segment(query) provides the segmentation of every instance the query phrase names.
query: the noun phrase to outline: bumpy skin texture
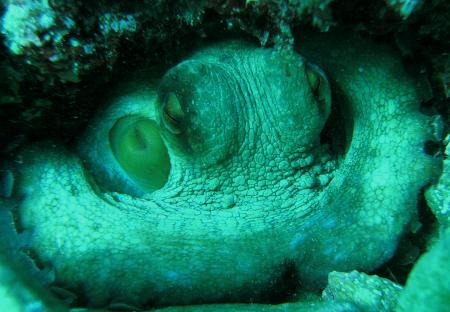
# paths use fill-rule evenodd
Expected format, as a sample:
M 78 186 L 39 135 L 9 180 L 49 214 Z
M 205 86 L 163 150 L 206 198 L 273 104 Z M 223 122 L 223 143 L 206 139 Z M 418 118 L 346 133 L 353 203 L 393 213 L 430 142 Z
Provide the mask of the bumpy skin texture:
M 167 72 L 158 84 L 157 89 L 140 89 L 119 100 L 105 116 L 131 114 L 143 114 L 158 121 L 170 155 L 171 171 L 167 185 L 152 194 L 142 194 L 125 176 L 107 150 L 98 152 L 98 148 L 108 148 L 106 136 L 113 118 L 95 122 L 83 142 L 90 142 L 80 153 L 85 161 L 58 146 L 44 145 L 32 147 L 23 153 L 19 191 L 23 199 L 17 213 L 21 228 L 33 230 L 31 245 L 34 257 L 55 271 L 56 284 L 84 295 L 91 305 L 102 306 L 112 302 L 140 306 L 147 304 L 168 305 L 224 301 L 239 302 L 260 299 L 260 295 L 272 287 L 286 270 L 295 271 L 306 288 L 324 287 L 329 271 L 372 270 L 391 257 L 401 236 L 414 216 L 420 188 L 430 182 L 439 169 L 439 162 L 423 152 L 423 143 L 431 137 L 427 116 L 419 114 L 420 93 L 415 81 L 404 72 L 400 60 L 390 49 L 332 34 L 302 41 L 301 53 L 310 57 L 328 74 L 330 85 L 317 69 L 294 52 L 278 52 L 233 42 L 202 49 Z M 168 129 L 161 113 L 169 94 L 176 94 L 185 116 L 177 125 L 180 133 L 175 134 Z M 333 109 L 338 108 L 344 117 L 331 133 L 332 148 L 320 143 L 320 134 L 330 112 L 329 86 L 333 93 Z M 308 71 L 321 79 L 320 87 L 312 86 Z M 99 166 L 92 179 L 88 168 Z

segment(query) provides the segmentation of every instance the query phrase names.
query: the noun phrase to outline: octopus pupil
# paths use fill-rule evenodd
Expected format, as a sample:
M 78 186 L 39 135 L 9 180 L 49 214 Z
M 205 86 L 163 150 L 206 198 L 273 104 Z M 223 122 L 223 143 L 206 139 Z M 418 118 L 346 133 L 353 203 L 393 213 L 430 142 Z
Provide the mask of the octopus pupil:
M 313 94 L 315 98 L 318 98 L 319 96 L 319 92 L 321 84 L 321 80 L 319 77 L 316 81 L 315 85 L 313 89 Z
M 168 120 L 174 123 L 177 124 L 179 123 L 179 120 L 174 117 L 174 116 L 170 114 L 166 111 L 164 111 L 164 117 L 165 115 L 166 119 L 170 119 Z

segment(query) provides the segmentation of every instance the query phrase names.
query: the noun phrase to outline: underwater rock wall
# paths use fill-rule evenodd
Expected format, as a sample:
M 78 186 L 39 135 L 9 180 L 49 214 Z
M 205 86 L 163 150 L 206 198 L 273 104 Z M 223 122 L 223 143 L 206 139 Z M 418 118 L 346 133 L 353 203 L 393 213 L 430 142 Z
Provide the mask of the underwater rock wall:
M 416 70 L 429 77 L 435 91 L 435 100 L 441 102 L 448 97 L 449 68 L 448 53 L 449 3 L 441 0 L 423 1 L 344 1 L 318 0 L 205 1 L 103 1 L 87 2 L 83 1 L 5 0 L 2 5 L 2 16 L 0 22 L 0 32 L 3 38 L 2 59 L 0 63 L 0 73 L 7 78 L 0 82 L 0 120 L 7 130 L 0 134 L 3 152 L 13 149 L 20 142 L 30 137 L 75 133 L 84 126 L 95 108 L 90 100 L 96 97 L 111 79 L 130 69 L 158 64 L 172 64 L 198 41 L 229 36 L 249 36 L 260 42 L 262 46 L 275 46 L 288 49 L 294 42 L 292 30 L 309 24 L 321 32 L 337 26 L 356 30 L 366 36 L 395 42 L 412 64 L 420 64 Z M 61 139 L 71 140 L 70 135 Z

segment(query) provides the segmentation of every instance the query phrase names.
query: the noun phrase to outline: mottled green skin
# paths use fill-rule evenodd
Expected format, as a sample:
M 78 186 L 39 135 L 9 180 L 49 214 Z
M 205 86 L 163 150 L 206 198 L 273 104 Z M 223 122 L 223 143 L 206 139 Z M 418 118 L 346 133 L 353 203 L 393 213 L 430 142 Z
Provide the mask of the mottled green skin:
M 159 106 L 168 92 L 176 92 L 188 117 L 181 123 L 182 135 L 172 135 L 162 126 L 162 132 L 168 147 L 172 167 L 168 183 L 160 190 L 150 194 L 142 194 L 126 178 L 111 160 L 108 145 L 103 135 L 111 125 L 100 120 L 94 123 L 83 142 L 90 142 L 79 154 L 86 160 L 57 146 L 45 145 L 31 147 L 23 153 L 19 190 L 23 198 L 19 208 L 20 226 L 33 231 L 31 245 L 40 262 L 53 268 L 57 285 L 83 293 L 90 305 L 101 306 L 111 303 L 172 305 L 193 303 L 258 301 L 260 294 L 271 287 L 287 268 L 294 269 L 306 288 L 324 287 L 329 271 L 373 270 L 391 257 L 401 236 L 407 229 L 416 212 L 417 196 L 421 187 L 430 182 L 439 167 L 438 162 L 423 152 L 423 143 L 431 137 L 429 118 L 419 113 L 420 93 L 415 81 L 404 72 L 400 59 L 390 50 L 361 40 L 348 42 L 335 34 L 331 35 L 302 41 L 301 54 L 314 55 L 314 60 L 328 75 L 333 94 L 333 107 L 339 107 L 345 116 L 344 124 L 335 129 L 337 138 L 348 143 L 342 150 L 332 152 L 320 143 L 320 133 L 329 114 L 329 101 L 316 101 L 305 74 L 305 61 L 295 53 L 256 48 L 238 43 L 226 43 L 201 50 L 166 73 L 156 89 L 140 87 L 117 101 L 113 113 L 106 111 L 105 116 L 127 114 L 129 105 L 135 107 L 132 112 L 160 120 Z M 94 180 L 85 169 L 97 166 Z M 103 188 L 129 190 L 128 194 L 107 191 Z M 156 102 L 156 112 L 149 109 Z

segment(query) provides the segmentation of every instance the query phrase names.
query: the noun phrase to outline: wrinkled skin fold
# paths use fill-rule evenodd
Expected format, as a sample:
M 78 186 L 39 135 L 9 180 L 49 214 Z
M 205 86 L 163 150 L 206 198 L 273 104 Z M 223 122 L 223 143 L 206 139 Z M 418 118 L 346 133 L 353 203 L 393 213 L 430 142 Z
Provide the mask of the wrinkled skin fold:
M 438 175 L 441 163 L 424 152 L 425 141 L 433 140 L 431 118 L 420 113 L 421 85 L 403 69 L 400 58 L 389 48 L 339 34 L 299 39 L 299 53 L 258 48 L 244 42 L 226 42 L 201 49 L 166 72 L 163 77 L 148 77 L 114 100 L 90 125 L 74 152 L 50 143 L 31 146 L 22 152 L 23 164 L 16 171 L 17 179 L 16 194 L 20 201 L 11 212 L 16 221 L 10 235 L 17 237 L 25 231 L 28 254 L 36 265 L 49 268 L 54 272 L 53 284 L 82 296 L 90 306 L 104 307 L 115 303 L 137 307 L 224 302 L 257 302 L 275 287 L 286 272 L 291 272 L 304 290 L 325 287 L 329 271 L 371 271 L 387 261 L 393 254 L 400 238 L 415 220 L 418 193 Z M 114 134 L 130 141 L 129 145 L 169 154 L 170 170 L 165 179 L 167 160 L 163 156 L 150 159 L 128 150 L 122 154 L 111 151 L 111 145 L 122 146 Z M 131 117 L 145 120 L 137 131 L 154 131 L 152 135 L 128 138 L 128 127 L 110 133 L 118 119 Z M 142 167 L 123 165 L 130 159 L 143 162 Z M 146 178 L 152 179 L 156 171 L 159 179 L 147 189 Z M 339 114 L 340 122 L 328 122 L 330 115 Z

